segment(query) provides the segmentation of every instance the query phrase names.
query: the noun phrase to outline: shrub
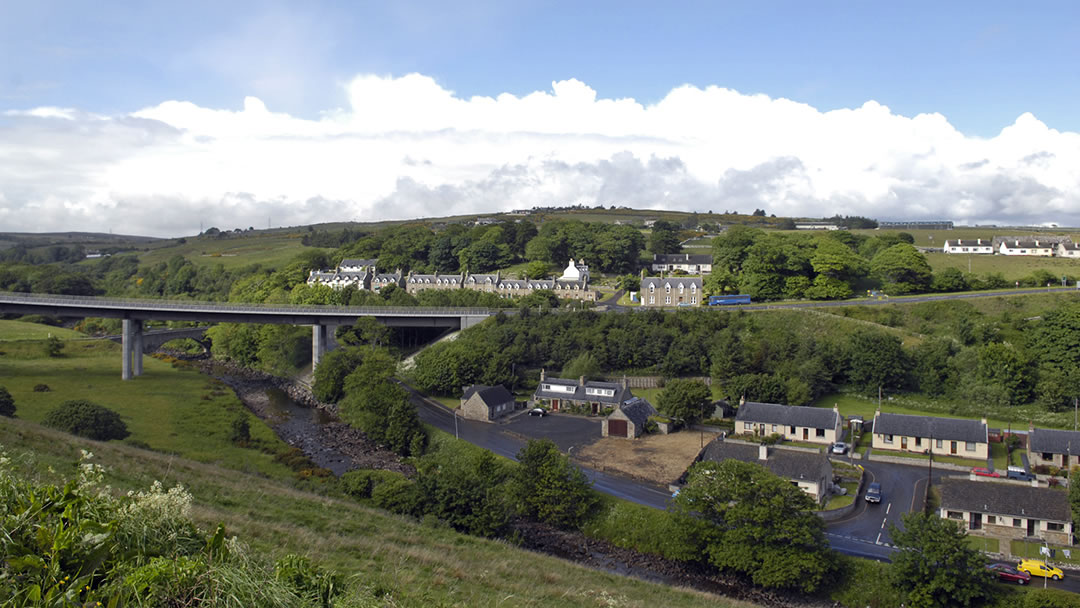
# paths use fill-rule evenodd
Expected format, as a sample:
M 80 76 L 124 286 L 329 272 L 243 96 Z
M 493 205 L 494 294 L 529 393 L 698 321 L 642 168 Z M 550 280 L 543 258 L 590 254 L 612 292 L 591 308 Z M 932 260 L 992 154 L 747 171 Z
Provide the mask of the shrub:
M 1080 608 L 1080 599 L 1074 593 L 1056 589 L 1031 589 L 1025 596 L 1022 605 L 1023 608 Z
M 113 439 L 123 439 L 129 435 L 126 425 L 117 413 L 102 406 L 86 400 L 70 400 L 62 403 L 56 408 L 46 414 L 41 424 L 66 432 L 91 439 L 105 441 Z
M 60 357 L 64 344 L 58 337 L 50 335 L 46 340 L 44 346 L 45 354 L 49 357 Z
M 233 420 L 231 425 L 230 442 L 241 445 L 245 445 L 251 440 L 250 427 L 247 416 L 241 413 Z
M 46 384 L 40 383 L 33 386 L 33 392 L 50 392 L 51 388 Z
M 375 486 L 371 492 L 372 502 L 378 507 L 402 515 L 416 515 L 422 511 L 422 498 L 415 483 L 398 474 L 397 478 L 389 479 Z
M 274 578 L 289 587 L 296 595 L 309 601 L 318 606 L 329 607 L 334 596 L 338 591 L 341 585 L 340 577 L 334 572 L 326 570 L 312 563 L 308 558 L 293 554 L 289 554 L 277 561 L 274 567 Z
M 14 417 L 16 409 L 14 399 L 6 389 L 6 388 L 0 385 L 0 416 L 10 417 Z

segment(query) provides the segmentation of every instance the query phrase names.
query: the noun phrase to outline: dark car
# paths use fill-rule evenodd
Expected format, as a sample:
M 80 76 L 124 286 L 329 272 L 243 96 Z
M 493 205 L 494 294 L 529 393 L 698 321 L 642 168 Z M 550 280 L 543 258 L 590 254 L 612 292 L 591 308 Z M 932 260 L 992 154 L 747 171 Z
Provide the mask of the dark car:
M 543 416 L 547 415 L 547 411 L 542 408 L 534 408 L 529 411 L 529 416 Z
M 869 503 L 880 503 L 882 499 L 881 485 L 877 482 L 873 482 L 868 487 L 864 496 L 865 501 Z
M 994 563 L 987 566 L 987 569 L 995 573 L 999 580 L 1006 582 L 1014 582 L 1020 585 L 1025 585 L 1030 583 L 1031 576 L 1028 573 L 1020 571 L 1010 564 L 1004 563 Z
M 1023 481 L 1029 481 L 1036 478 L 1031 474 L 1028 471 L 1022 467 L 1012 466 L 1007 467 L 1007 478 L 1009 479 Z

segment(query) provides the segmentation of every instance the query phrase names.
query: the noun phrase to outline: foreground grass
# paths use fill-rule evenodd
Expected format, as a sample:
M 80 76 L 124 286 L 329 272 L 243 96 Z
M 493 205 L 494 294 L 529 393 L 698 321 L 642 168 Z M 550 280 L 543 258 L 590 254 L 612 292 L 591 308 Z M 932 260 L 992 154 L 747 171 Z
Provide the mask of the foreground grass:
M 520 550 L 505 543 L 465 536 L 443 528 L 426 526 L 352 502 L 303 492 L 277 481 L 111 442 L 107 444 L 72 437 L 19 419 L 0 424 L 0 441 L 24 476 L 51 478 L 50 470 L 67 472 L 78 459 L 80 448 L 94 452 L 95 461 L 107 467 L 106 481 L 117 491 L 145 488 L 158 479 L 169 485 L 181 483 L 195 496 L 194 519 L 207 529 L 223 521 L 230 534 L 238 534 L 255 549 L 277 557 L 290 552 L 305 554 L 346 576 L 348 586 L 361 585 L 383 599 L 384 606 L 597 606 L 642 607 L 751 606 L 702 593 L 654 584 L 591 570 L 565 561 Z
M 71 329 L 13 320 L 0 320 L 0 341 L 9 340 L 46 340 L 50 335 L 63 339 L 86 337 L 82 333 Z

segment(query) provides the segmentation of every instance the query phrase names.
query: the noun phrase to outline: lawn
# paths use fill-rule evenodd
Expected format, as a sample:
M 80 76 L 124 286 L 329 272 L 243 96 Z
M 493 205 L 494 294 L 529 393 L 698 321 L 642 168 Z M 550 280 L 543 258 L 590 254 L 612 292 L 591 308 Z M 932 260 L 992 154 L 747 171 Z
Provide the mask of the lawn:
M 990 553 L 999 553 L 1000 545 L 998 539 L 971 535 L 967 536 L 967 542 L 970 547 L 983 552 Z
M 829 510 L 838 509 L 849 505 L 854 501 L 858 486 L 858 482 L 845 482 L 840 485 L 847 490 L 847 494 L 833 496 L 826 505 L 823 510 Z
M 63 339 L 87 337 L 80 332 L 70 329 L 14 320 L 0 320 L 0 341 L 15 340 L 44 340 L 51 335 Z
M 952 456 L 946 456 L 935 454 L 933 462 L 953 464 L 965 467 L 986 467 L 986 462 L 981 460 L 960 458 Z M 929 461 L 929 455 L 920 453 L 881 450 L 880 452 L 875 452 L 875 454 L 905 458 L 927 462 Z
M 119 413 L 131 434 L 127 441 L 142 442 L 157 451 L 180 455 L 201 462 L 222 464 L 238 470 L 279 478 L 293 477 L 292 469 L 274 461 L 274 455 L 287 450 L 288 446 L 262 421 L 249 413 L 233 392 L 221 383 L 190 368 L 174 368 L 170 363 L 144 356 L 144 375 L 129 381 L 121 380 L 120 345 L 107 341 L 80 340 L 65 342 L 62 356 L 53 358 L 44 356 L 43 341 L 0 342 L 0 349 L 6 353 L 0 359 L 0 378 L 15 400 L 17 417 L 27 421 L 40 422 L 50 410 L 66 400 L 89 399 Z M 239 416 L 246 416 L 253 441 L 248 448 L 230 442 L 231 422 Z M 35 392 L 34 387 L 39 384 L 48 385 L 48 392 Z
M 1059 545 L 1049 544 L 1049 548 L 1057 550 L 1054 558 L 1048 558 L 1040 553 L 1040 549 L 1044 546 L 1044 544 L 1015 539 L 1010 541 L 1010 551 L 1012 555 L 1018 558 L 1025 558 L 1040 559 L 1048 562 L 1054 565 L 1061 564 L 1068 564 L 1074 566 L 1080 565 L 1080 551 L 1075 547 L 1068 547 Z M 1066 557 L 1062 550 L 1069 550 L 1072 557 Z
M 989 444 L 990 446 L 990 453 L 994 466 L 994 470 L 1004 474 L 1009 464 L 1008 459 L 1008 450 L 1007 445 L 1003 442 L 993 442 Z
M 1031 275 L 1035 270 L 1046 270 L 1059 279 L 1056 285 L 1060 287 L 1060 276 L 1075 277 L 1069 281 L 1071 285 L 1080 273 L 1080 260 L 1054 257 L 949 254 L 943 253 L 929 253 L 925 256 L 935 274 L 947 268 L 957 268 L 965 273 L 969 271 L 977 275 L 984 275 L 990 273 L 1001 273 L 1008 281 L 1016 281 Z
M 870 424 L 878 407 L 877 400 L 845 393 L 835 393 L 818 398 L 812 405 L 816 407 L 825 407 L 830 408 L 836 405 L 844 417 L 861 416 L 866 424 Z M 930 409 L 922 409 L 912 405 L 923 405 L 914 397 L 905 395 L 902 399 L 889 397 L 881 402 L 881 411 L 887 413 L 940 417 L 961 418 L 974 418 L 974 416 L 966 416 L 962 413 L 955 413 Z M 1009 428 L 1010 422 L 1004 419 L 988 418 L 988 426 L 1004 429 Z M 1018 428 L 1027 424 L 1021 425 L 1021 420 L 1016 420 Z

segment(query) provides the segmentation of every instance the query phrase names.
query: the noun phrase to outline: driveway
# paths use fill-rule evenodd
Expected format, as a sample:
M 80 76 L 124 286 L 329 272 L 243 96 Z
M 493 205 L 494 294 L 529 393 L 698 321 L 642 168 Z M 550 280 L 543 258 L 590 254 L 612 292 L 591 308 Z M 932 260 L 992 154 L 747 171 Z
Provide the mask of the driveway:
M 554 413 L 544 416 L 530 416 L 527 412 L 514 416 L 510 421 L 499 424 L 507 432 L 529 439 L 549 439 L 556 443 L 562 451 L 566 452 L 597 441 L 601 435 L 601 419 Z

